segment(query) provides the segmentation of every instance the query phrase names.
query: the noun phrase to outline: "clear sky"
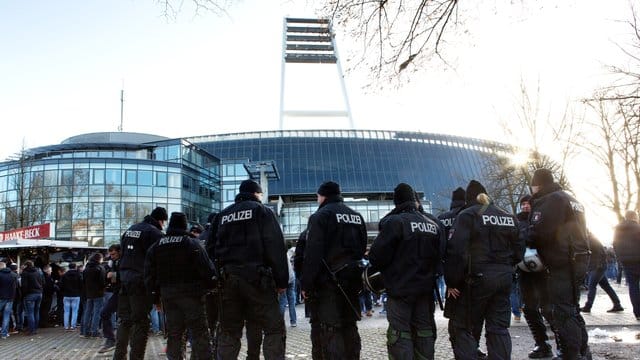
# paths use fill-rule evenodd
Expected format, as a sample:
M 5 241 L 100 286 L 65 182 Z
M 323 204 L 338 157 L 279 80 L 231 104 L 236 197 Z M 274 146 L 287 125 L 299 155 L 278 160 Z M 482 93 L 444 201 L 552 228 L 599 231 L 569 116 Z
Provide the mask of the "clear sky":
M 176 20 L 162 18 L 162 9 L 154 0 L 72 1 L 73 0 L 0 1 L 0 120 L 2 125 L 1 160 L 21 149 L 23 141 L 27 148 L 60 143 L 65 138 L 87 132 L 116 131 L 120 121 L 120 88 L 125 88 L 124 130 L 174 137 L 278 128 L 283 16 L 314 16 L 313 1 L 238 0 L 223 17 L 204 13 L 195 17 L 188 1 Z M 614 44 L 627 42 L 629 29 L 617 21 L 629 19 L 630 7 L 628 0 L 597 1 L 589 0 L 500 2 L 487 0 L 476 2 L 461 2 L 459 10 L 464 24 L 447 39 L 445 54 L 452 67 L 435 60 L 421 65 L 404 87 L 381 90 L 366 88 L 373 76 L 362 69 L 347 74 L 346 82 L 356 127 L 366 129 L 412 130 L 460 135 L 506 141 L 499 123 L 516 117 L 520 78 L 533 89 L 540 80 L 541 112 L 557 118 L 567 103 L 588 95 L 600 84 L 607 82 L 605 64 L 624 64 L 627 60 Z M 333 105 L 341 98 L 327 95 L 340 90 L 331 68 L 287 69 L 288 106 L 295 108 L 306 104 L 296 81 L 309 80 L 327 103 Z M 348 127 L 348 122 L 298 122 L 286 120 L 286 129 L 307 128 Z M 338 31 L 337 40 L 341 55 L 348 54 L 359 45 Z M 525 136 L 506 140 L 529 145 Z

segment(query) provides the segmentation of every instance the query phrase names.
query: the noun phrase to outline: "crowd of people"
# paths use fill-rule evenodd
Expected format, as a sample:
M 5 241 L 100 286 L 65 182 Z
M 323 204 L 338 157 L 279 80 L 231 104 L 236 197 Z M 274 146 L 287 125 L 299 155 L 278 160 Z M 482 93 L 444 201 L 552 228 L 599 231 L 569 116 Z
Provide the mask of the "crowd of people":
M 318 207 L 294 247 L 287 248 L 276 215 L 262 203 L 262 187 L 251 179 L 241 183 L 234 204 L 209 216 L 207 225 L 190 227 L 186 214 L 157 207 L 139 223 L 125 231 L 120 242 L 108 248 L 108 261 L 97 251 L 84 266 L 71 262 L 66 267 L 38 266 L 27 260 L 20 272 L 17 264 L 0 262 L 0 290 L 1 338 L 23 331 L 31 335 L 51 319 L 84 338 L 105 337 L 100 353 L 114 350 L 113 359 L 143 359 L 151 329 L 167 336 L 166 356 L 171 359 L 184 359 L 187 341 L 194 359 L 238 359 L 243 328 L 247 338 L 247 359 L 259 359 L 261 350 L 265 359 L 284 359 L 286 342 L 285 310 L 291 327 L 297 327 L 296 305 L 305 302 L 305 316 L 310 318 L 312 359 L 360 359 L 361 342 L 356 321 L 372 315 L 372 303 L 382 303 L 388 321 L 387 350 L 392 359 L 433 359 L 437 334 L 434 313 L 438 302 L 444 302 L 444 316 L 449 319 L 448 333 L 455 359 L 511 359 L 510 319 L 524 315 L 535 343 L 529 358 L 552 357 L 545 320 L 555 335 L 556 359 L 591 359 L 583 313 L 590 313 L 598 284 L 611 296 L 613 313 L 625 310 L 607 280 L 608 258 L 606 248 L 587 230 L 583 206 L 556 183 L 550 170 L 538 168 L 532 176 L 531 191 L 519 200 L 520 213 L 511 214 L 495 205 L 484 186 L 475 180 L 453 191 L 450 210 L 436 217 L 423 209 L 417 192 L 408 184 L 400 182 L 393 192 L 394 209 L 379 221 L 378 234 L 369 247 L 364 217 L 344 204 L 339 184 L 327 180 L 317 190 Z M 625 272 L 634 314 L 640 321 L 640 226 L 637 213 L 631 210 L 616 229 L 613 244 L 617 261 Z M 363 286 L 363 269 L 367 279 L 371 273 L 381 278 L 382 289 Z M 587 284 L 587 301 L 580 307 L 580 289 Z M 481 334 L 484 328 L 487 354 L 480 350 Z

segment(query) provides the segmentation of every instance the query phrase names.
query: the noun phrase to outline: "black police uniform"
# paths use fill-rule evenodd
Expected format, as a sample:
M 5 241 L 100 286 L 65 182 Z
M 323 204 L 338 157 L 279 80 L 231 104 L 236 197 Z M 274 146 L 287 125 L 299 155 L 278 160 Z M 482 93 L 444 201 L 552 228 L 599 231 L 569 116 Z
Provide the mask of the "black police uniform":
M 511 359 L 511 341 L 508 329 L 510 325 L 510 297 L 514 265 L 523 259 L 524 245 L 518 238 L 517 221 L 515 217 L 490 203 L 480 204 L 474 195 L 485 191 L 471 192 L 467 187 L 467 208 L 458 215 L 447 244 L 447 251 L 445 259 L 445 278 L 448 288 L 461 290 L 461 294 L 456 303 L 452 319 L 455 335 L 454 352 L 456 359 L 477 359 L 477 342 L 472 333 L 473 327 L 484 319 L 486 332 L 488 356 L 494 359 Z
M 149 316 L 153 303 L 152 298 L 147 294 L 144 284 L 144 263 L 147 250 L 162 237 L 160 222 L 148 214 L 142 222 L 131 226 L 122 236 L 120 244 L 122 253 L 119 265 L 119 273 L 121 285 L 118 301 L 118 329 L 116 335 L 116 346 L 113 359 L 118 360 L 126 359 L 127 347 L 130 343 L 130 359 L 143 359 L 145 351 L 150 325 Z
M 535 347 L 529 354 L 529 358 L 542 358 L 552 356 L 551 348 L 548 342 L 548 338 L 541 308 L 541 290 L 544 286 L 545 282 L 545 272 L 533 272 L 519 271 L 520 288 L 521 292 L 523 307 L 523 313 L 527 323 L 535 342 Z M 520 239 L 530 248 L 535 248 L 535 245 L 528 239 L 529 216 L 530 212 L 521 212 L 517 214 Z
M 412 200 L 399 205 L 380 221 L 380 231 L 373 243 L 369 252 L 369 259 L 372 266 L 381 271 L 388 297 L 387 304 L 387 318 L 389 322 L 387 333 L 387 346 L 390 359 L 433 359 L 436 330 L 434 315 L 435 306 L 433 295 L 437 267 L 440 260 L 439 248 L 442 229 L 435 222 L 418 212 Z
M 254 194 L 242 192 L 236 196 L 235 203 L 219 213 L 215 220 L 216 239 L 215 246 L 208 245 L 209 251 L 215 255 L 216 261 L 221 268 L 223 283 L 221 326 L 217 355 L 223 359 L 237 359 L 240 348 L 240 340 L 245 319 L 254 319 L 264 332 L 264 342 L 263 349 L 265 359 L 284 359 L 285 343 L 285 333 L 284 320 L 280 313 L 277 290 L 286 288 L 289 276 L 284 239 L 279 225 L 273 212 L 258 201 Z
M 311 337 L 314 359 L 318 359 L 318 354 L 322 355 L 321 359 L 359 359 L 361 345 L 356 323 L 360 316 L 358 292 L 362 289 L 361 271 L 356 264 L 362 259 L 366 248 L 367 236 L 365 222 L 362 216 L 345 205 L 340 195 L 332 195 L 327 198 L 309 220 L 301 283 L 302 289 L 305 293 L 310 311 Z M 341 291 L 328 270 L 334 273 L 345 294 Z
M 156 303 L 161 299 L 166 318 L 167 339 L 167 359 L 182 359 L 182 345 L 183 335 L 186 329 L 190 330 L 192 342 L 192 348 L 198 359 L 211 359 L 211 354 L 204 307 L 204 296 L 207 290 L 213 288 L 214 284 L 213 279 L 216 274 L 213 264 L 207 256 L 206 252 L 197 238 L 193 237 L 186 229 L 169 227 L 166 235 L 151 247 L 147 253 L 145 265 L 145 283 L 148 291 L 155 297 Z
M 446 253 L 446 239 L 448 239 L 450 231 L 453 227 L 456 218 L 460 212 L 464 209 L 465 201 L 465 192 L 463 188 L 458 188 L 452 192 L 452 197 L 449 211 L 442 213 L 437 216 L 445 230 L 445 240 L 444 245 Z M 445 307 L 443 316 L 447 318 L 452 318 L 456 307 L 457 299 L 448 296 L 445 300 Z M 479 344 L 481 336 L 483 323 L 484 319 L 480 319 L 479 323 L 474 325 L 472 332 L 474 337 Z M 455 346 L 455 330 L 453 327 L 453 322 L 449 322 L 448 327 L 449 339 L 452 345 L 452 347 Z M 482 359 L 486 358 L 486 354 L 478 347 L 478 359 Z M 445 294 L 440 295 L 445 296 Z
M 555 182 L 541 188 L 531 199 L 532 206 L 529 231 L 529 238 L 534 243 L 543 262 L 548 268 L 543 297 L 543 312 L 559 336 L 563 359 L 578 359 L 591 356 L 587 343 L 588 339 L 584 321 L 579 312 L 579 286 L 583 283 L 587 270 L 589 259 L 589 247 L 583 207 L 577 200 L 568 194 Z

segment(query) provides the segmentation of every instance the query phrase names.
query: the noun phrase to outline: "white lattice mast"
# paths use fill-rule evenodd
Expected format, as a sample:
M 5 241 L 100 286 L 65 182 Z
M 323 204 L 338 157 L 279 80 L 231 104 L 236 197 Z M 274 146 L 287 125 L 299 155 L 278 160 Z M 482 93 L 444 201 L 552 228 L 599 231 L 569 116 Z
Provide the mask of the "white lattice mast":
M 342 70 L 339 59 L 335 37 L 332 31 L 330 19 L 298 18 L 292 18 L 286 17 L 284 21 L 281 72 L 280 117 L 280 130 L 284 129 L 284 117 L 321 117 L 344 118 L 348 120 L 350 128 L 354 129 L 354 125 Z M 314 64 L 324 64 L 336 66 L 337 72 L 340 82 L 343 99 L 344 109 L 284 109 L 285 92 L 286 65 L 291 63 Z M 307 84 L 317 86 L 316 82 Z

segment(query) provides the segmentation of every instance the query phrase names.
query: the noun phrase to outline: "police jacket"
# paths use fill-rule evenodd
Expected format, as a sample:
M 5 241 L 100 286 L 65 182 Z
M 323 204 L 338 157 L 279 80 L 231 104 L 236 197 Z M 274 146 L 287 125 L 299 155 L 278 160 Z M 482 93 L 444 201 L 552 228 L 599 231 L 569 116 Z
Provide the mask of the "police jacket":
M 449 232 L 453 225 L 457 216 L 464 207 L 464 201 L 458 200 L 453 200 L 450 207 L 450 210 L 437 216 L 443 225 L 446 231 L 445 238 L 448 238 Z
M 61 278 L 59 288 L 64 297 L 81 297 L 83 289 L 83 284 L 82 275 L 77 269 L 73 269 L 67 271 Z
M 277 288 L 287 288 L 289 276 L 284 239 L 280 226 L 273 212 L 267 207 L 260 203 L 254 195 L 249 193 L 239 193 L 235 199 L 235 203 L 221 211 L 214 220 L 216 224 L 212 228 L 216 233 L 215 249 L 207 249 L 214 252 L 217 263 L 225 273 L 233 269 L 241 269 L 239 275 L 249 279 L 253 278 L 257 273 L 271 272 Z
M 443 231 L 436 223 L 419 212 L 413 202 L 407 202 L 398 206 L 382 219 L 379 224 L 380 231 L 373 243 L 369 252 L 369 260 L 372 266 L 381 271 L 385 287 L 389 296 L 406 296 L 432 293 L 435 280 L 436 271 L 440 257 L 439 249 L 441 237 Z
M 301 284 L 303 290 L 309 292 L 324 284 L 332 281 L 327 265 L 334 272 L 346 265 L 350 269 L 337 274 L 338 277 L 346 275 L 350 277 L 354 274 L 352 268 L 357 266 L 357 262 L 363 258 L 367 242 L 367 233 L 364 219 L 361 215 L 344 204 L 340 195 L 329 197 L 322 203 L 317 211 L 309 218 L 306 248 L 304 252 L 304 259 Z M 349 277 L 348 281 L 354 281 Z
M 17 291 L 18 287 L 18 275 L 8 268 L 0 269 L 0 300 L 9 300 L 13 301 L 16 296 Z
M 86 266 L 83 272 L 83 280 L 86 298 L 90 299 L 99 298 L 104 296 L 106 274 L 105 270 L 101 265 L 94 261 L 89 261 Z
M 587 236 L 584 208 L 577 200 L 562 190 L 558 184 L 554 183 L 542 189 L 531 197 L 531 212 L 529 232 L 529 238 L 535 245 L 544 264 L 551 269 L 561 267 L 569 267 L 569 260 L 575 255 L 583 255 L 588 261 L 589 246 Z
M 121 255 L 119 267 L 119 272 L 121 283 L 143 283 L 144 265 L 146 254 L 151 245 L 157 241 L 162 237 L 161 226 L 159 222 L 151 216 L 147 215 L 142 222 L 131 226 L 121 237 Z
M 26 267 L 22 272 L 20 276 L 21 280 L 20 279 L 22 294 L 24 296 L 34 293 L 42 293 L 44 285 L 44 278 L 43 274 L 39 268 L 33 267 Z
M 530 213 L 528 212 L 521 212 L 516 215 L 518 222 L 519 235 L 520 239 L 524 242 L 527 247 L 531 248 L 535 248 L 535 246 L 530 240 L 528 236 L 529 221 Z
M 443 266 L 444 256 L 446 249 L 446 243 L 448 236 L 448 231 L 444 224 L 442 223 L 440 219 L 432 214 L 425 211 L 421 204 L 418 207 L 418 212 L 432 221 L 437 224 L 440 233 L 438 242 L 439 246 L 438 252 L 439 256 L 439 259 L 436 266 L 436 276 L 442 276 L 444 272 Z
M 169 228 L 166 235 L 162 237 L 159 241 L 152 245 L 147 254 L 144 266 L 145 286 L 149 294 L 166 298 L 189 296 L 200 297 L 209 289 L 214 288 L 215 269 L 199 239 L 194 237 L 186 230 Z
M 296 278 L 301 280 L 302 276 L 303 264 L 304 256 L 304 252 L 306 248 L 307 230 L 306 228 L 299 236 L 298 241 L 297 240 L 293 260 L 293 266 Z
M 516 217 L 490 203 L 482 205 L 475 200 L 468 204 L 466 209 L 460 212 L 457 218 L 448 241 L 445 262 L 445 280 L 448 287 L 460 289 L 463 285 L 466 276 L 476 276 L 485 271 L 513 272 L 513 266 L 522 260 L 524 253 L 524 244 L 519 238 Z
M 640 264 L 640 224 L 637 222 L 625 220 L 615 227 L 613 246 L 617 257 L 623 265 L 627 265 Z

